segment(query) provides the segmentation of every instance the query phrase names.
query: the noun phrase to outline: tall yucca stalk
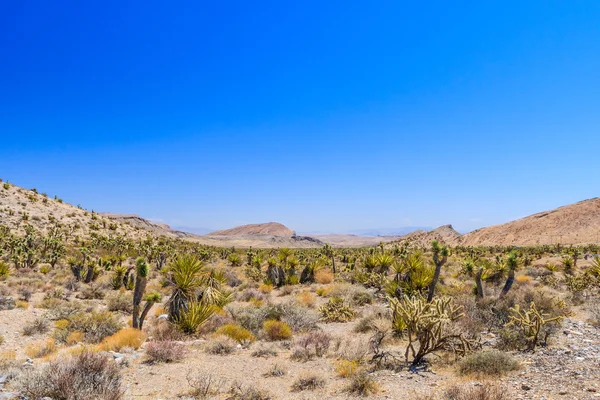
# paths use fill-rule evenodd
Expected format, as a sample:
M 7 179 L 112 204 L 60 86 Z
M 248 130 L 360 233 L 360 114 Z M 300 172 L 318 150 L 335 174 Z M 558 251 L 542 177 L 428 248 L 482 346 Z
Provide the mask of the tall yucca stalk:
M 170 321 L 176 321 L 183 311 L 187 310 L 190 303 L 196 300 L 198 291 L 203 285 L 206 274 L 203 264 L 195 257 L 190 255 L 185 255 L 177 258 L 169 267 L 169 277 L 170 283 L 173 287 L 173 291 L 168 301 L 169 317 Z

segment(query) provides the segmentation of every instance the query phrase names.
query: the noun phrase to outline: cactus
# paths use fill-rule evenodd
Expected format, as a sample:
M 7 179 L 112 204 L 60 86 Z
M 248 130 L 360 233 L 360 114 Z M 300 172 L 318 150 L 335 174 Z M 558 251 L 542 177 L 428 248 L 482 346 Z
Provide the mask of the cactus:
M 414 367 L 421 363 L 425 355 L 444 349 L 452 351 L 457 355 L 463 355 L 471 348 L 471 344 L 460 334 L 456 334 L 448 331 L 449 325 L 463 316 L 462 307 L 453 306 L 451 298 L 434 298 L 430 303 L 420 296 L 409 297 L 405 296 L 401 300 L 394 298 L 390 298 L 390 303 L 393 313 L 393 325 L 395 329 L 404 329 L 408 342 L 405 352 L 405 360 Z
M 548 314 L 543 313 L 538 310 L 534 302 L 531 302 L 529 310 L 521 310 L 518 304 L 511 308 L 512 315 L 509 316 L 510 320 L 505 326 L 514 326 L 520 329 L 523 334 L 525 335 L 529 351 L 535 351 L 535 348 L 539 341 L 539 336 L 542 329 L 546 324 L 553 322 L 560 322 L 563 317 L 559 316 L 550 318 L 546 318 Z M 547 333 L 544 338 L 544 343 L 546 343 L 548 335 Z
M 355 319 L 356 313 L 353 309 L 346 305 L 343 299 L 335 297 L 330 298 L 328 302 L 319 308 L 319 312 L 321 315 L 321 320 L 325 322 L 347 322 Z

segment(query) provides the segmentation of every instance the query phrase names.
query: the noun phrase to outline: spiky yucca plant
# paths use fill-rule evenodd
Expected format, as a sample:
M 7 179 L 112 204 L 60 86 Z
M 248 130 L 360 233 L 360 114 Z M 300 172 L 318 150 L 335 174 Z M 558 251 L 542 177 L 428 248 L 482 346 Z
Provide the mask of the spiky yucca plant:
M 188 306 L 197 299 L 198 292 L 203 285 L 204 279 L 207 273 L 204 269 L 203 265 L 196 257 L 189 255 L 183 255 L 174 260 L 168 267 L 168 276 L 169 284 L 174 288 L 168 302 L 169 316 L 170 321 L 176 321 L 184 311 L 188 310 Z
M 214 305 L 206 304 L 199 302 L 192 302 L 187 305 L 187 309 L 183 311 L 174 319 L 174 323 L 185 333 L 190 334 L 196 333 L 201 326 L 214 314 L 217 308 Z

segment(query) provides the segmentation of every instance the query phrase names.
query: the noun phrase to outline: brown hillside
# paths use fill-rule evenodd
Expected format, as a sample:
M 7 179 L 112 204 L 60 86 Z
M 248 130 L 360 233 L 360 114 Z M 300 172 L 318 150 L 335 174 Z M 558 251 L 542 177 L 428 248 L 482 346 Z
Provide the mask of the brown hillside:
M 275 236 L 290 237 L 294 236 L 294 231 L 279 223 L 273 222 L 257 224 L 252 224 L 240 226 L 226 230 L 222 230 L 210 233 L 204 236 L 232 236 L 255 235 L 270 235 Z
M 486 245 L 520 245 L 567 244 L 581 244 L 598 243 L 600 238 L 600 198 L 594 198 L 549 211 L 538 213 L 509 223 L 483 228 L 462 236 L 462 244 L 467 246 Z
M 455 246 L 460 244 L 462 235 L 455 230 L 451 225 L 445 225 L 430 231 L 422 231 L 422 230 L 413 232 L 400 238 L 396 243 L 401 242 L 409 241 L 414 245 L 420 247 L 428 247 L 434 239 L 449 246 Z

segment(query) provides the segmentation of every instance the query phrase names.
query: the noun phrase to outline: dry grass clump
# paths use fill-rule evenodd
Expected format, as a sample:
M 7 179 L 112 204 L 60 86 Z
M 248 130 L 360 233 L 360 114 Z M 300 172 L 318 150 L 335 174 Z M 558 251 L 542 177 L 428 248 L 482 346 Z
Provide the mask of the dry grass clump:
M 178 362 L 183 360 L 187 351 L 185 344 L 174 341 L 152 341 L 147 343 L 145 349 L 148 362 L 153 363 L 165 363 Z
M 281 377 L 285 375 L 285 372 L 282 367 L 277 364 L 273 364 L 269 370 L 262 375 L 264 377 Z
M 333 272 L 331 270 L 327 269 L 321 269 L 315 272 L 315 280 L 317 283 L 324 284 L 329 284 L 333 282 L 334 276 Z
M 69 324 L 67 328 L 68 332 L 77 331 L 84 332 L 86 342 L 93 343 L 97 343 L 103 340 L 104 338 L 112 335 L 119 331 L 122 327 L 121 323 L 114 314 L 108 311 L 98 311 L 100 312 L 82 313 L 76 314 L 69 319 Z
M 317 357 L 323 357 L 329 349 L 332 339 L 330 335 L 324 332 L 319 331 L 315 331 L 302 336 L 295 339 L 293 343 L 291 359 L 297 361 L 307 361 Z
M 261 357 L 263 358 L 276 357 L 278 353 L 272 347 L 268 347 L 261 344 L 258 348 L 253 351 L 251 355 L 254 357 Z
M 119 331 L 114 334 L 103 339 L 99 346 L 100 349 L 104 351 L 119 351 L 126 348 L 138 349 L 145 340 L 145 335 L 140 330 L 133 328 L 126 328 Z
M 191 370 L 186 373 L 186 378 L 191 390 L 188 394 L 196 399 L 204 399 L 213 398 L 218 395 L 224 382 L 222 379 L 208 373 L 196 373 Z
M 316 302 L 316 296 L 312 293 L 307 291 L 303 291 L 296 295 L 296 300 L 301 304 L 306 307 L 312 308 L 315 306 Z
M 519 370 L 520 366 L 519 362 L 508 353 L 496 350 L 485 350 L 471 354 L 461 360 L 458 364 L 458 369 L 461 375 L 466 375 L 470 374 L 477 375 L 498 376 L 503 375 L 511 371 Z
M 108 295 L 106 298 L 107 309 L 114 312 L 118 311 L 130 314 L 133 309 L 133 294 L 123 291 L 118 291 Z
M 292 331 L 290 327 L 287 323 L 281 321 L 273 320 L 268 320 L 263 323 L 263 328 L 264 336 L 267 340 L 272 341 L 286 340 L 292 338 Z
M 455 386 L 447 390 L 444 394 L 443 400 L 506 400 L 514 398 L 501 388 L 497 386 L 486 385 L 470 387 L 465 385 L 466 386 Z
M 273 285 L 267 284 L 261 284 L 260 286 L 259 284 L 258 290 L 263 294 L 270 294 L 273 289 Z
M 39 358 L 47 356 L 55 352 L 57 348 L 55 341 L 52 337 L 42 341 L 36 342 L 30 344 L 25 347 L 25 352 L 29 358 Z
M 23 335 L 27 336 L 31 336 L 37 334 L 43 334 L 49 331 L 50 327 L 47 319 L 40 317 L 27 324 L 23 327 Z
M 230 388 L 228 400 L 270 400 L 274 398 L 267 392 L 259 389 L 251 385 L 244 385 L 235 381 Z
M 219 355 L 227 355 L 233 353 L 237 345 L 237 342 L 227 336 L 222 335 L 218 335 L 206 344 L 205 351 L 210 354 Z
M 78 331 L 69 332 L 66 338 L 65 341 L 67 345 L 72 345 L 76 344 L 81 343 L 83 342 L 85 338 L 85 334 L 82 332 Z
M 156 341 L 176 341 L 183 340 L 185 336 L 175 325 L 171 323 L 166 320 L 157 320 L 150 325 L 149 333 L 149 337 Z
M 308 390 L 314 390 L 325 387 L 325 380 L 316 375 L 312 374 L 308 374 L 299 377 L 292 385 L 292 391 L 297 392 Z
M 361 371 L 361 372 L 354 374 L 349 384 L 345 387 L 344 391 L 351 395 L 365 397 L 375 394 L 379 391 L 379 386 L 369 374 L 365 371 Z
M 64 360 L 53 361 L 37 369 L 24 374 L 18 382 L 17 387 L 21 394 L 33 399 L 39 399 L 45 397 L 56 399 L 73 399 L 118 400 L 123 397 L 122 380 L 118 367 L 111 359 L 99 354 L 85 351 L 77 356 Z
M 241 344 L 245 344 L 253 342 L 256 340 L 255 336 L 248 330 L 238 325 L 234 324 L 228 324 L 222 326 L 216 330 L 215 334 L 220 335 L 224 335 L 229 337 L 237 342 Z
M 342 360 L 335 361 L 334 366 L 334 370 L 336 375 L 343 378 L 347 378 L 355 375 L 359 369 L 360 365 L 358 361 L 354 360 Z

